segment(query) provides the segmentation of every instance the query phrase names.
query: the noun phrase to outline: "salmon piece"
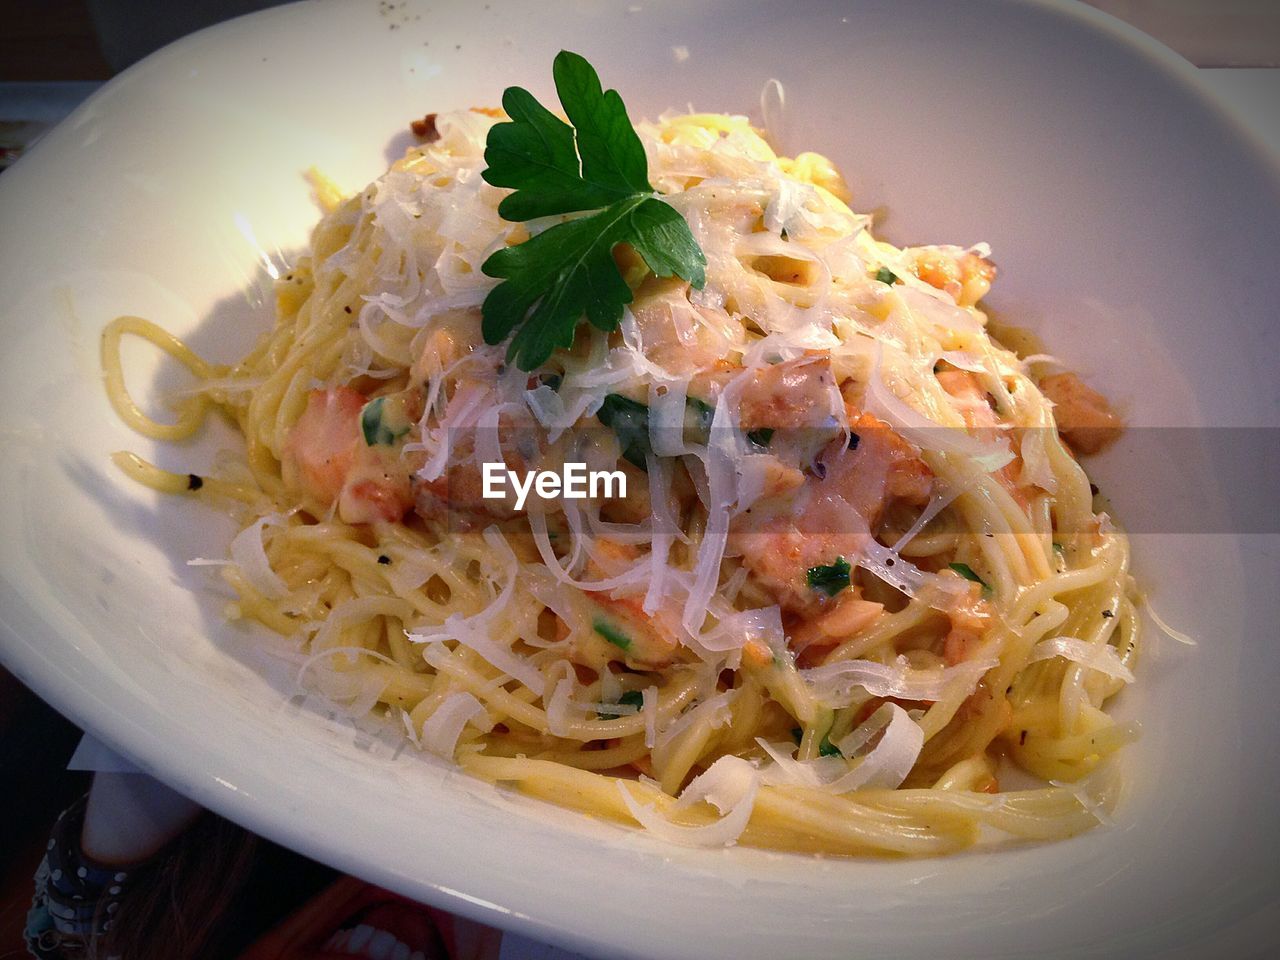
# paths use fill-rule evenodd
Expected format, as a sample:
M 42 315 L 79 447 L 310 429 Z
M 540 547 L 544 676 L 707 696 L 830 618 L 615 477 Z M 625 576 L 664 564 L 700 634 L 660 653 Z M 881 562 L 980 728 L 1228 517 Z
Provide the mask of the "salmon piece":
M 947 665 L 954 666 L 969 659 L 990 624 L 990 605 L 981 598 L 981 585 L 972 583 L 968 596 L 951 606 L 947 612 L 951 626 L 943 641 L 943 657 Z
M 742 661 L 745 666 L 761 668 L 771 665 L 773 661 L 773 654 L 767 645 L 759 641 L 751 640 L 744 644 L 742 651 Z
M 506 492 L 506 498 L 487 498 L 483 496 L 484 488 L 481 468 L 473 462 L 465 462 L 447 468 L 442 475 L 428 482 L 416 477 L 412 479 L 413 506 L 416 513 L 425 521 L 434 526 L 460 530 L 477 530 L 489 525 L 494 519 L 509 520 L 517 515 L 514 505 L 516 496 L 509 481 L 503 488 Z
M 1047 376 L 1040 381 L 1039 388 L 1055 406 L 1055 418 L 1059 433 L 1077 454 L 1086 455 L 1097 453 L 1116 441 L 1123 427 L 1123 421 L 1114 411 L 1105 397 L 1083 383 L 1077 374 L 1067 372 Z
M 943 370 L 935 375 L 946 393 L 962 401 L 961 413 L 967 427 L 985 440 L 994 439 L 1000 423 L 976 375 L 968 370 Z M 1024 509 L 1030 504 L 1030 485 L 1021 483 L 1023 462 L 1014 444 L 1015 458 L 993 474 Z
M 644 598 L 640 595 L 616 598 L 603 591 L 585 591 L 584 595 L 590 605 L 591 632 L 576 652 L 586 665 L 595 666 L 612 661 L 624 661 L 630 665 L 655 668 L 671 664 L 679 644 L 677 629 L 680 617 L 679 610 L 662 608 L 652 616 L 643 609 Z M 618 574 L 640 555 L 636 546 L 599 538 L 594 542 L 595 554 L 589 558 L 586 569 L 586 580 L 603 579 Z
M 671 664 L 678 645 L 677 634 L 665 624 L 667 619 L 661 609 L 655 617 L 644 612 L 642 596 L 615 598 L 604 592 L 591 592 L 586 594 L 593 608 L 592 635 L 590 643 L 595 649 L 595 657 L 603 656 L 605 660 L 624 660 L 627 664 L 643 668 L 660 668 Z
M 832 564 L 840 557 L 850 563 L 862 554 L 885 510 L 893 502 L 924 504 L 930 495 L 932 475 L 916 448 L 878 419 L 849 406 L 844 413 L 858 441 L 847 443 L 841 438 L 827 444 L 798 488 L 758 502 L 735 519 L 730 541 L 755 580 L 766 588 L 786 610 L 802 614 L 803 623 L 791 631 L 794 644 L 832 644 L 865 628 L 881 614 L 882 606 L 862 599 L 858 588 L 850 586 L 829 597 L 808 584 L 809 569 Z
M 477 308 L 447 310 L 432 319 L 423 338 L 418 356 L 411 368 L 411 383 L 424 384 L 448 371 L 453 371 L 463 359 L 472 354 L 478 344 L 483 344 L 481 311 Z M 491 379 L 499 359 L 495 356 L 488 369 L 480 370 L 478 361 L 465 365 L 466 371 L 472 379 L 484 381 Z M 460 379 L 459 374 L 451 374 L 446 382 L 451 384 Z
M 521 510 L 514 509 L 518 497 L 509 478 L 501 485 L 504 497 L 488 498 L 484 496 L 483 465 L 475 459 L 476 430 L 458 428 L 451 437 L 450 464 L 441 475 L 432 480 L 424 480 L 415 475 L 412 480 L 414 507 L 417 514 L 431 525 L 463 530 L 482 529 L 495 519 L 508 520 L 525 513 L 538 496 L 531 488 Z M 533 428 L 533 421 L 524 412 L 513 415 L 505 413 L 499 418 L 498 429 L 504 466 L 522 478 L 531 466 L 521 452 L 522 435 Z M 556 464 L 545 462 L 542 469 L 551 469 Z
M 781 430 L 820 429 L 832 434 L 843 425 L 844 404 L 827 356 L 816 354 L 753 369 L 739 396 L 738 411 L 739 426 L 746 431 L 764 429 Z M 716 406 L 725 386 L 744 371 L 744 366 L 717 359 L 691 378 L 687 394 Z
M 824 356 L 807 356 L 760 368 L 754 372 L 752 380 L 741 392 L 740 423 L 744 431 L 765 428 L 781 430 L 808 428 L 838 429 L 843 419 L 844 404 L 831 369 L 829 357 Z
M 843 430 L 845 422 L 845 404 L 832 372 L 829 357 L 817 353 L 751 370 L 738 395 L 737 410 L 740 429 L 750 434 L 759 431 L 767 432 L 769 439 L 759 452 L 769 454 L 774 459 L 766 463 L 764 483 L 766 496 L 797 488 L 803 479 L 799 471 L 809 468 L 820 450 Z M 724 386 L 744 372 L 744 367 L 722 360 L 691 378 L 688 395 L 718 406 Z
M 914 273 L 922 281 L 948 294 L 959 306 L 966 307 L 973 306 L 989 292 L 997 272 L 994 264 L 976 254 L 953 247 L 926 246 L 913 249 L 909 251 L 912 256 Z
M 332 506 L 339 496 L 354 462 L 359 429 L 358 421 L 366 399 L 362 394 L 346 386 L 311 391 L 305 411 L 288 434 L 283 452 L 282 473 L 285 484 L 291 490 L 300 492 L 325 508 Z
M 883 604 L 863 599 L 860 587 L 852 586 L 822 605 L 826 608 L 815 617 L 799 620 L 789 632 L 790 644 L 794 651 L 807 653 L 807 661 L 817 662 L 821 660 L 820 652 L 835 646 L 847 639 L 857 635 L 872 626 L 885 610 Z
M 311 391 L 305 411 L 288 434 L 283 452 L 282 475 L 287 488 L 299 494 L 312 513 L 322 514 L 336 506 L 340 520 L 354 524 L 401 520 L 413 502 L 407 468 L 401 463 L 397 447 L 367 445 L 361 432 L 360 417 L 368 398 L 350 387 L 339 386 Z
M 672 373 L 690 375 L 701 369 L 712 367 L 740 341 L 742 335 L 733 329 L 739 325 L 718 312 L 696 306 L 689 299 L 689 283 L 675 279 L 648 276 L 640 285 L 636 292 L 631 308 L 648 359 Z

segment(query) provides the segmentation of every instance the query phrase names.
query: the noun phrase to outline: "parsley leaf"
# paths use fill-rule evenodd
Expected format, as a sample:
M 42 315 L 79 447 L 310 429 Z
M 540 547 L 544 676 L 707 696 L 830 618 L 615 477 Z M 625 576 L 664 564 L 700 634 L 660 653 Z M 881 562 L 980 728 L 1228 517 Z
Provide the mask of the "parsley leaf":
M 833 597 L 850 585 L 851 565 L 842 557 L 837 557 L 833 564 L 816 566 L 807 570 L 807 581 L 809 586 L 829 597 Z
M 819 743 L 818 753 L 820 757 L 837 756 L 841 755 L 839 748 L 832 744 L 828 735 L 824 735 Z M 803 737 L 803 729 L 798 727 L 791 730 L 791 734 L 794 741 L 797 745 L 801 744 Z
M 626 705 L 635 707 L 639 709 L 643 707 L 643 693 L 638 690 L 631 690 L 623 693 L 617 702 L 621 705 Z
M 499 215 L 514 222 L 570 213 L 591 213 L 549 228 L 521 244 L 496 251 L 480 267 L 486 275 L 504 280 L 484 300 L 482 329 L 486 343 L 498 344 L 514 332 L 506 357 L 528 372 L 543 364 L 557 347 L 570 348 L 581 316 L 605 332 L 615 329 L 632 294 L 612 258 L 613 247 L 627 242 L 658 277 L 679 276 L 701 289 L 705 282 L 705 258 L 681 213 L 657 197 L 648 181 L 647 158 L 617 91 L 603 91 L 596 72 L 583 57 L 563 50 L 554 60 L 553 74 L 559 99 L 572 126 L 559 119 L 522 88 L 510 87 L 503 94 L 503 106 L 512 121 L 493 126 L 486 142 L 484 179 L 495 186 L 516 188 L 499 206 Z
M 605 398 L 596 416 L 600 422 L 613 430 L 618 439 L 622 456 L 641 470 L 647 470 L 646 456 L 653 453 L 649 431 L 649 409 L 647 405 L 618 394 L 609 394 Z
M 710 441 L 710 431 L 715 412 L 715 407 L 695 397 L 687 396 L 682 437 L 687 442 L 706 446 Z
M 392 445 L 411 428 L 406 424 L 396 428 L 389 426 L 386 421 L 385 397 L 379 397 L 367 403 L 362 409 L 360 418 L 363 437 L 367 446 L 384 445 Z
M 617 702 L 619 705 L 633 707 L 637 711 L 643 709 L 643 693 L 638 690 L 631 690 L 623 693 L 619 698 Z M 618 714 L 610 712 L 597 712 L 597 718 L 604 720 L 614 719 L 623 714 Z
M 889 285 L 896 283 L 899 279 L 895 273 L 886 267 L 882 267 L 875 273 L 875 279 L 880 282 Z
M 593 621 L 593 630 L 607 641 L 625 651 L 630 648 L 632 641 L 627 634 L 606 620 L 598 618 Z
M 647 471 L 647 456 L 654 453 L 650 431 L 650 408 L 645 404 L 618 394 L 608 394 L 597 412 L 597 420 L 613 430 L 618 439 L 622 456 L 638 468 Z M 686 407 L 682 435 L 685 442 L 706 445 L 709 441 L 711 424 L 714 417 L 715 407 L 695 397 L 686 397 Z

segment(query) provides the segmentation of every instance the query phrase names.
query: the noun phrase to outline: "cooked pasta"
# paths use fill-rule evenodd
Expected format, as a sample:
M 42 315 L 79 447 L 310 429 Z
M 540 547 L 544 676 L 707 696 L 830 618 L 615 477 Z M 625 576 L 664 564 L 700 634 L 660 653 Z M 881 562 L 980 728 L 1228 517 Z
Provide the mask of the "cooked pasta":
M 1060 839 L 1104 820 L 1118 789 L 1103 763 L 1137 731 L 1104 708 L 1132 678 L 1140 642 L 1126 539 L 1096 507 L 1077 455 L 1116 425 L 1103 401 L 1068 374 L 1041 389 L 1035 367 L 992 339 L 979 303 L 996 275 L 985 247 L 896 247 L 874 238 L 833 164 L 812 152 L 781 158 L 745 118 L 698 113 L 638 125 L 654 188 L 684 216 L 707 259 L 705 287 L 655 276 L 624 245 L 613 252 L 633 299 L 614 333 L 582 323 L 574 343 L 528 374 L 483 339 L 479 307 L 496 282 L 479 269 L 486 256 L 567 218 L 510 223 L 496 209 L 506 192 L 480 178 L 493 111 L 464 111 L 436 117 L 438 139 L 415 148 L 358 196 L 328 205 L 305 254 L 276 283 L 277 321 L 245 358 L 228 368 L 208 363 L 150 321 L 119 317 L 102 340 L 108 395 L 127 424 L 156 441 L 189 438 L 214 408 L 239 424 L 247 469 L 206 475 L 169 473 L 128 452 L 115 457 L 129 476 L 161 492 L 195 494 L 243 519 L 222 572 L 239 598 L 232 613 L 297 641 L 305 682 L 333 700 L 400 717 L 412 742 L 482 778 L 687 844 L 752 846 L 847 855 L 949 853 L 988 837 Z M 118 346 L 125 335 L 145 338 L 186 366 L 202 383 L 169 425 L 142 412 L 126 390 Z M 556 472 L 572 461 L 626 477 L 628 497 L 485 497 L 482 464 Z M 1054 417 L 1067 412 L 1082 432 L 1064 442 Z

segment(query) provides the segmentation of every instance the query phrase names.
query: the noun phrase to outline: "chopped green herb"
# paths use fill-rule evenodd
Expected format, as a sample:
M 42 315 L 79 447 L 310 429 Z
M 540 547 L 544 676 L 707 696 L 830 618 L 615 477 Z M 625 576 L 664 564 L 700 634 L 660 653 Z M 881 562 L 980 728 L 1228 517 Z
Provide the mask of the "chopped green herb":
M 617 91 L 603 91 L 597 73 L 582 56 L 561 50 L 553 64 L 554 85 L 569 123 L 563 122 L 521 87 L 507 87 L 501 103 L 511 120 L 491 127 L 486 143 L 484 179 L 494 186 L 516 188 L 497 208 L 502 218 L 517 222 L 570 213 L 591 213 L 546 229 L 525 242 L 496 251 L 481 266 L 483 274 L 503 281 L 488 294 L 482 306 L 484 341 L 499 344 L 514 332 L 506 357 L 528 372 L 544 363 L 556 347 L 571 347 L 582 316 L 602 331 L 615 330 L 632 295 L 611 254 L 616 245 L 628 243 L 658 277 L 678 276 L 700 289 L 705 283 L 705 258 L 681 213 L 658 197 L 649 182 L 646 154 Z
M 807 582 L 810 587 L 831 598 L 850 585 L 851 565 L 842 557 L 837 557 L 833 564 L 812 567 L 807 572 Z
M 623 693 L 619 698 L 617 702 L 619 706 L 629 706 L 639 710 L 643 708 L 643 695 L 641 691 L 635 690 L 631 690 Z M 597 714 L 598 719 L 614 719 L 619 715 L 611 713 L 599 712 Z
M 710 430 L 715 411 L 715 407 L 695 397 L 686 397 L 686 406 L 683 435 L 686 442 L 704 445 L 710 441 Z
M 623 693 L 617 702 L 621 705 L 633 706 L 639 709 L 643 707 L 643 692 L 636 690 L 631 690 Z
M 875 277 L 876 280 L 887 285 L 891 285 L 898 281 L 897 275 L 887 267 L 882 267 L 877 270 Z
M 763 449 L 768 447 L 775 432 L 774 428 L 761 428 L 749 431 L 746 435 L 748 440 L 754 445 Z
M 818 752 L 820 757 L 836 756 L 840 755 L 840 751 L 836 746 L 831 743 L 828 736 L 824 735 L 819 744 Z M 791 734 L 794 741 L 798 746 L 801 742 L 803 737 L 803 729 L 798 727 L 792 729 Z
M 1065 549 L 1062 544 L 1056 542 L 1052 542 L 1052 548 L 1055 553 L 1061 556 L 1065 556 Z
M 978 583 L 982 586 L 984 594 L 990 595 L 992 591 L 991 587 L 980 577 L 976 574 L 970 566 L 964 563 L 958 562 L 954 562 L 947 565 L 951 569 L 967 580 Z
M 607 621 L 597 618 L 593 623 L 593 630 L 610 643 L 625 651 L 631 647 L 633 641 L 624 633 Z
M 368 446 L 383 445 L 390 445 L 409 431 L 409 424 L 394 430 L 384 422 L 385 412 L 385 397 L 378 397 L 366 404 L 361 413 L 361 427 L 365 441 Z
M 647 405 L 616 394 L 608 394 L 597 413 L 599 421 L 613 430 L 619 441 L 622 456 L 641 470 L 647 470 L 646 456 L 653 454 L 649 430 L 649 409 Z
M 623 457 L 642 470 L 647 470 L 646 456 L 653 454 L 649 430 L 650 410 L 647 405 L 617 394 L 608 394 L 596 415 L 600 422 L 612 429 L 618 438 Z M 698 398 L 687 397 L 683 433 L 686 442 L 701 444 L 709 443 L 711 423 L 716 409 Z

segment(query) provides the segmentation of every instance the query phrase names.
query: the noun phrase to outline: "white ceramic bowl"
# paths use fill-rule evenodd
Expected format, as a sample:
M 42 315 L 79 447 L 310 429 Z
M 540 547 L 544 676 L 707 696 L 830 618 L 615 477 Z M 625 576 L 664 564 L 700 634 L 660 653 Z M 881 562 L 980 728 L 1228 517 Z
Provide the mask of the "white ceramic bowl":
M 184 565 L 189 556 L 224 556 L 229 522 L 189 501 L 156 498 L 126 482 L 107 462 L 110 451 L 130 447 L 178 469 L 201 469 L 229 436 L 214 430 L 200 443 L 156 450 L 116 422 L 101 390 L 96 338 L 105 321 L 125 311 L 152 317 L 218 360 L 235 358 L 268 320 L 261 265 L 301 246 L 316 215 L 301 171 L 313 164 L 355 190 L 403 148 L 406 121 L 427 111 L 498 102 L 508 83 L 549 95 L 551 58 L 562 46 L 586 54 L 637 116 L 686 106 L 751 113 L 768 77 L 786 85 L 785 147 L 822 150 L 846 170 L 860 208 L 888 211 L 879 228 L 895 242 L 991 242 L 1003 272 L 990 304 L 1033 329 L 1145 425 L 1276 427 L 1280 423 L 1273 350 L 1280 182 L 1274 161 L 1203 91 L 1187 63 L 1115 21 L 1084 8 L 1047 3 L 831 2 L 587 4 L 578 0 L 409 3 L 331 3 L 276 8 L 184 39 L 114 79 L 0 180 L 1 367 L 0 646 L 4 662 L 57 708 L 148 770 L 221 813 L 297 849 L 403 892 L 531 935 L 610 957 L 1146 956 L 1252 944 L 1276 912 L 1277 684 L 1280 680 L 1277 537 L 1245 536 L 1246 521 L 1222 523 L 1215 534 L 1137 536 L 1134 566 L 1165 616 L 1201 639 L 1196 649 L 1158 641 L 1124 707 L 1142 718 L 1146 735 L 1125 756 L 1130 788 L 1113 827 L 1068 841 L 919 862 L 855 862 L 680 848 L 486 787 L 410 751 L 398 753 L 284 699 L 288 684 L 254 657 L 260 635 L 225 624 L 217 578 Z M 1191 467 L 1134 462 L 1124 442 L 1092 468 L 1118 508 L 1194 515 L 1202 506 L 1180 477 Z M 137 390 L 179 381 L 141 348 L 126 355 Z

